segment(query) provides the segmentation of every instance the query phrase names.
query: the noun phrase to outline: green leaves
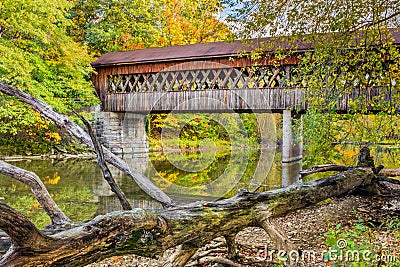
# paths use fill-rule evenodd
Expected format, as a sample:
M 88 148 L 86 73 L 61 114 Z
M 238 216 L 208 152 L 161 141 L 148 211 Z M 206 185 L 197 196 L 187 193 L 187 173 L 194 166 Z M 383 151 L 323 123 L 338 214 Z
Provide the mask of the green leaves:
M 87 105 L 94 104 L 96 100 L 91 87 L 90 76 L 91 72 L 90 63 L 92 59 L 88 55 L 85 47 L 75 42 L 67 35 L 66 28 L 72 23 L 66 16 L 68 10 L 71 6 L 71 2 L 66 0 L 52 0 L 48 1 L 38 0 L 4 0 L 0 4 L 0 80 L 11 84 L 45 101 L 61 112 L 68 112 L 81 106 L 78 101 Z M 42 118 L 33 113 L 32 110 L 9 98 L 3 97 L 0 107 L 0 131 L 4 142 L 18 138 L 32 144 L 32 140 L 46 144 L 46 131 L 39 133 L 45 123 Z
M 287 54 L 299 59 L 296 71 L 296 77 L 307 90 L 305 91 L 308 108 L 304 121 L 303 134 L 306 151 L 306 166 L 322 163 L 334 162 L 341 157 L 335 144 L 342 143 L 356 143 L 354 144 L 381 142 L 387 139 L 392 142 L 399 142 L 397 131 L 399 102 L 400 82 L 400 50 L 393 43 L 393 28 L 399 28 L 400 5 L 398 1 L 390 0 L 347 1 L 339 0 L 330 1 L 314 0 L 301 1 L 297 0 L 290 1 L 278 0 L 269 1 L 255 0 L 232 1 L 226 0 L 224 4 L 230 7 L 227 20 L 233 24 L 241 38 L 268 36 L 272 38 L 264 44 L 264 55 L 277 58 L 276 47 L 279 42 Z M 300 41 L 304 48 L 309 46 L 313 48 L 301 55 L 295 54 Z M 382 112 L 377 116 L 364 116 L 370 109 Z M 346 108 L 351 115 L 335 115 L 337 111 Z M 350 95 L 352 99 L 346 103 Z
M 138 1 L 132 0 L 111 1 L 107 0 L 95 1 L 92 0 L 86 1 L 77 0 L 69 15 L 75 26 L 69 28 L 70 33 L 76 40 L 87 44 L 91 51 L 99 55 L 106 52 L 139 48 L 148 47 L 156 42 L 159 35 L 158 29 L 159 25 L 157 22 L 160 9 L 158 2 L 142 0 Z

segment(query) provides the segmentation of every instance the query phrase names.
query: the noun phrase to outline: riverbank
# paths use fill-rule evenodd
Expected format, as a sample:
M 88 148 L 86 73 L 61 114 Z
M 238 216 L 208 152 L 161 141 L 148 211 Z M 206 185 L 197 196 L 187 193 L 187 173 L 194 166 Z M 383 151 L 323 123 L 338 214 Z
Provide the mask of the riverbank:
M 347 250 L 353 253 L 371 252 L 371 257 L 379 257 L 383 259 L 380 266 L 400 266 L 400 221 L 398 216 L 400 212 L 400 202 L 398 196 L 378 196 L 350 195 L 339 198 L 331 199 L 310 207 L 297 211 L 291 212 L 282 217 L 275 220 L 295 245 L 295 251 L 292 255 L 306 251 L 315 255 L 310 254 L 309 258 L 300 258 L 299 266 L 342 266 L 347 258 L 340 259 L 337 254 L 321 258 L 322 252 L 338 249 L 336 245 L 343 246 L 342 251 L 344 256 Z M 236 240 L 239 245 L 239 253 L 243 262 L 241 266 L 273 266 L 270 256 L 274 248 L 274 244 L 263 229 L 258 228 L 248 228 L 237 235 Z M 161 266 L 161 261 L 130 255 L 113 257 L 98 263 L 87 265 L 86 267 L 129 267 L 133 266 L 150 267 Z M 372 265 L 372 259 L 362 259 L 362 254 L 358 262 L 363 262 L 367 264 L 358 266 L 377 266 L 376 262 Z M 224 245 L 215 256 L 225 256 Z M 220 266 L 213 264 L 196 264 L 192 262 L 192 266 Z M 276 257 L 273 262 L 277 262 Z

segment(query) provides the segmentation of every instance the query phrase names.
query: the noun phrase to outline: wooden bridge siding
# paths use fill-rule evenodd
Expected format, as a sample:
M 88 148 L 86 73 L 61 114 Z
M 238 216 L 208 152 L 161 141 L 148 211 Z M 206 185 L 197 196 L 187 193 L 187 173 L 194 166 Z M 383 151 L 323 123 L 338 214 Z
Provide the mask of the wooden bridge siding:
M 356 100 L 363 101 L 369 111 L 378 111 L 372 105 L 373 100 L 374 102 L 383 101 L 380 103 L 388 103 L 395 100 L 393 97 L 396 91 L 387 91 L 387 88 L 373 87 L 366 90 L 364 89 L 353 89 L 350 93 L 346 94 L 338 99 L 337 109 L 340 111 L 348 111 L 351 109 L 350 102 Z M 376 97 L 381 98 L 377 99 Z
M 282 110 L 293 107 L 297 110 L 303 110 L 306 108 L 304 102 L 304 93 L 301 88 L 275 88 L 273 89 L 244 89 L 222 90 L 205 90 L 183 91 L 155 92 L 140 92 L 120 94 L 108 94 L 106 97 L 106 103 L 105 110 L 115 112 L 130 112 L 147 113 L 151 111 L 156 112 L 165 112 L 173 110 L 185 112 L 218 112 L 223 111 L 227 112 L 235 110 L 250 111 Z
M 193 59 L 181 61 L 155 62 L 155 63 L 130 64 L 103 66 L 96 67 L 96 73 L 92 75 L 92 79 L 93 85 L 99 98 L 102 103 L 106 102 L 106 97 L 108 85 L 108 79 L 109 75 L 151 73 L 156 73 L 171 68 L 175 70 L 190 70 L 190 66 L 193 69 L 202 69 L 202 66 L 206 66 L 207 69 L 213 66 L 221 67 L 221 64 L 227 66 L 234 68 L 238 68 L 252 66 L 256 65 L 261 66 L 267 66 L 279 64 L 282 65 L 293 65 L 297 64 L 298 60 L 296 55 L 294 55 L 278 62 L 270 58 L 264 58 L 255 60 L 245 57 L 241 58 L 233 57 L 227 57 L 203 59 Z M 103 108 L 107 106 L 103 104 Z
M 245 89 L 231 89 L 174 91 L 160 92 L 161 91 L 107 94 L 104 103 L 104 110 L 115 112 L 133 112 L 138 113 L 159 112 L 167 112 L 173 110 L 185 112 L 227 112 L 235 110 L 244 111 L 280 111 L 292 108 L 297 111 L 301 111 L 307 109 L 307 104 L 304 100 L 306 91 L 305 88 L 271 88 L 253 89 L 247 88 Z M 357 100 L 367 103 L 371 103 L 373 98 L 379 95 L 383 101 L 389 102 L 394 92 L 382 92 L 382 88 L 372 88 L 367 92 L 355 89 L 350 93 L 338 98 L 336 107 L 339 112 L 347 112 L 350 107 L 350 101 Z M 374 107 L 370 104 L 369 111 L 375 111 Z M 213 99 L 210 101 L 206 100 Z

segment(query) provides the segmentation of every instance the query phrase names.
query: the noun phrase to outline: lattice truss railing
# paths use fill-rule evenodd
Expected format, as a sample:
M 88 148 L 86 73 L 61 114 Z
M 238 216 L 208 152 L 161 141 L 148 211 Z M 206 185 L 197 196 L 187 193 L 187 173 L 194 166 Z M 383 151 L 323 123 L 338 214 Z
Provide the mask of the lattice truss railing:
M 198 90 L 215 89 L 236 89 L 257 88 L 280 87 L 292 87 L 301 83 L 295 76 L 293 71 L 295 67 L 290 65 L 277 67 L 272 66 L 262 67 L 252 67 L 241 70 L 232 68 L 204 69 L 192 70 L 165 71 L 156 73 L 149 73 L 114 75 L 108 76 L 108 93 L 126 93 L 135 92 L 158 91 Z

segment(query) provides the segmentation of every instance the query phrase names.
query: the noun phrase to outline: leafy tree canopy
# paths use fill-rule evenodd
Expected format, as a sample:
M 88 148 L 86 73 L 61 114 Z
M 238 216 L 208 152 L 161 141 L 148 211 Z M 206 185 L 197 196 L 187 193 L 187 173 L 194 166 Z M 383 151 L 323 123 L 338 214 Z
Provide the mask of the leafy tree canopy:
M 171 1 L 159 0 L 154 1 L 144 0 L 71 0 L 18 0 L 14 1 L 4 0 L 0 4 L 0 79 L 44 100 L 52 106 L 62 112 L 68 112 L 81 106 L 93 104 L 96 100 L 90 81 L 91 69 L 89 63 L 94 60 L 89 54 L 96 56 L 110 51 L 125 50 L 156 46 L 174 45 L 223 40 L 231 37 L 231 33 L 224 24 L 217 20 L 217 16 L 222 7 L 220 1 L 210 1 L 178 0 Z M 18 102 L 4 96 L 0 96 L 0 131 L 2 135 L 0 146 L 12 149 L 19 146 L 15 153 L 23 153 L 27 150 L 34 150 L 31 145 L 35 144 L 38 153 L 43 153 L 51 144 L 59 142 L 61 137 L 53 125 L 45 122 L 40 116 Z
M 69 28 L 72 36 L 82 43 L 87 44 L 91 51 L 98 55 L 111 51 L 126 50 L 147 47 L 155 43 L 158 37 L 160 25 L 157 20 L 160 13 L 160 6 L 156 1 L 136 0 L 122 0 L 118 1 L 102 0 L 76 0 L 75 5 L 70 12 L 70 17 L 74 23 L 74 27 Z
M 71 6 L 71 2 L 66 0 L 5 0 L 0 2 L 0 80 L 16 86 L 45 101 L 61 112 L 67 112 L 74 108 L 80 107 L 83 103 L 89 105 L 96 101 L 90 82 L 91 69 L 89 64 L 91 59 L 87 53 L 86 48 L 72 40 L 66 33 L 66 29 L 71 23 L 66 16 L 68 11 Z M 18 102 L 4 96 L 0 96 L 0 131 L 3 137 L 2 145 L 13 145 L 19 138 L 28 143 L 40 137 L 48 141 L 58 142 L 60 138 L 54 131 L 51 124 L 46 123 L 39 115 Z
M 227 21 L 242 38 L 270 37 L 271 42 L 265 43 L 261 55 L 274 48 L 274 54 L 283 57 L 293 53 L 301 42 L 313 48 L 300 56 L 296 74 L 298 83 L 293 85 L 306 87 L 308 106 L 307 114 L 304 118 L 303 132 L 308 164 L 316 164 L 337 159 L 339 148 L 334 146 L 335 143 L 353 143 L 400 142 L 399 124 L 400 60 L 399 47 L 393 44 L 393 33 L 398 32 L 400 21 L 400 2 L 395 0 L 344 1 L 340 0 L 327 1 L 317 0 L 274 0 L 270 1 L 256 0 L 226 0 Z M 359 95 L 355 101 L 350 102 L 350 113 L 344 116 L 336 114 L 338 99 L 350 94 Z M 371 106 L 382 113 L 376 116 L 364 115 Z M 380 90 L 379 96 L 373 97 L 373 101 L 366 101 L 367 96 L 373 94 L 374 90 Z M 277 48 L 277 43 L 285 44 Z M 392 99 L 383 98 L 390 95 Z
M 91 52 L 99 55 L 107 52 L 159 46 L 166 46 L 225 40 L 232 37 L 231 33 L 225 25 L 217 20 L 217 16 L 222 7 L 221 2 L 217 0 L 208 1 L 180 0 L 167 1 L 163 0 L 152 1 L 146 0 L 122 0 L 118 1 L 102 0 L 75 0 L 75 5 L 70 12 L 70 17 L 75 25 L 69 28 L 71 34 L 77 41 L 87 44 Z

